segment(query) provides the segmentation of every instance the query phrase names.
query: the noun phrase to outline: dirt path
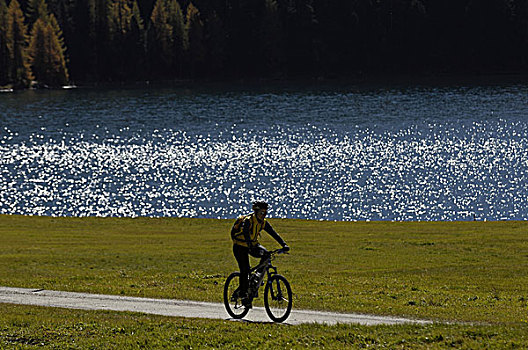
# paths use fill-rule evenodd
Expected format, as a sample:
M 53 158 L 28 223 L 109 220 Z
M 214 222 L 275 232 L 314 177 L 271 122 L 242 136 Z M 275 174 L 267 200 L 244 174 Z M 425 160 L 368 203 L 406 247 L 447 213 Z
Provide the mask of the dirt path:
M 110 295 L 103 295 L 21 288 L 0 287 L 0 303 L 18 304 L 76 309 L 126 311 L 169 316 L 220 319 L 230 319 L 223 305 L 224 304 L 179 300 L 142 298 Z M 347 323 L 353 323 L 367 325 L 412 323 L 423 324 L 431 323 L 430 321 L 406 319 L 402 318 L 355 314 L 348 314 L 302 310 L 295 310 L 295 304 L 291 314 L 285 323 L 294 325 L 305 323 L 322 323 L 326 324 Z M 254 307 L 245 318 L 246 321 L 255 322 L 270 322 L 263 307 Z

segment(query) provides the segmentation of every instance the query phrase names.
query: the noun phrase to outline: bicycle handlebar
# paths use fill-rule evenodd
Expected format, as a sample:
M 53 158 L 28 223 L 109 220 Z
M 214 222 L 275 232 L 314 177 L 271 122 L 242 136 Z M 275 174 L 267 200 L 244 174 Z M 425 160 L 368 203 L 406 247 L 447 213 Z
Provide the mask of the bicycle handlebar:
M 260 263 L 251 269 L 251 271 L 253 271 L 258 269 L 261 267 L 265 266 L 273 260 L 275 255 L 285 254 L 289 254 L 288 251 L 284 251 L 284 250 L 282 247 L 281 249 L 277 249 L 270 251 L 268 257 L 266 261 Z
M 286 251 L 282 248 L 278 249 L 277 249 L 270 252 L 270 255 L 279 254 L 288 254 L 288 251 Z

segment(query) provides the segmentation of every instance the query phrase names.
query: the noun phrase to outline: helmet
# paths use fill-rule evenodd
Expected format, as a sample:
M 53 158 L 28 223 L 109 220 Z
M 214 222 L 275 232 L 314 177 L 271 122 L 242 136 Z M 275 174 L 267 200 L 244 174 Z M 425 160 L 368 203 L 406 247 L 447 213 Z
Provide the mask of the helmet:
M 255 201 L 254 203 L 253 201 L 252 207 L 253 211 L 256 211 L 264 209 L 267 210 L 268 208 L 268 204 L 266 202 L 262 201 Z

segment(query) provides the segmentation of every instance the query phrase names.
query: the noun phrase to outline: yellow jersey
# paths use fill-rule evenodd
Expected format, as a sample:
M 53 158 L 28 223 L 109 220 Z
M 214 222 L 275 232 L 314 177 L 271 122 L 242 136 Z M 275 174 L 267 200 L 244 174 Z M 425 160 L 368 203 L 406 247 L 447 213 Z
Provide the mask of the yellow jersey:
M 261 235 L 261 231 L 264 230 L 274 238 L 279 244 L 283 245 L 285 244 L 281 237 L 274 230 L 266 219 L 259 221 L 254 213 L 238 217 L 231 230 L 231 237 L 234 244 L 250 248 L 259 244 L 259 239 Z

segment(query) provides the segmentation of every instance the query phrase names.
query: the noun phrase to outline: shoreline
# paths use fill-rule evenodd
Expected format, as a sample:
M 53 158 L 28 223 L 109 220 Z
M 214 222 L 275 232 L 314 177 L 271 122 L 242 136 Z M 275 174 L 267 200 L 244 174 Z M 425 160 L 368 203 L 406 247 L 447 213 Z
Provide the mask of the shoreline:
M 492 224 L 502 224 L 506 223 L 513 224 L 528 224 L 528 219 L 520 220 L 466 220 L 438 221 L 406 221 L 384 220 L 351 220 L 347 221 L 343 220 L 306 219 L 300 218 L 288 218 L 268 217 L 267 219 L 272 221 L 293 222 L 320 223 L 349 224 L 380 224 L 384 225 L 393 224 L 415 224 L 419 225 L 428 224 L 470 224 L 468 223 L 481 224 L 487 223 Z M 33 219 L 37 220 L 41 219 L 58 220 L 105 220 L 112 221 L 129 220 L 146 221 L 150 220 L 155 221 L 169 220 L 196 221 L 204 221 L 231 222 L 235 220 L 235 217 L 231 218 L 185 217 L 161 217 L 139 216 L 135 217 L 97 216 L 62 216 L 40 215 L 18 214 L 0 214 L 0 219 L 5 218 L 9 218 L 14 219 L 18 218 L 23 219 Z
M 520 71 L 505 71 L 503 72 L 469 73 L 400 74 L 396 73 L 392 74 L 377 73 L 373 74 L 359 74 L 327 77 L 323 76 L 305 76 L 281 78 L 272 78 L 254 77 L 217 79 L 213 78 L 193 79 L 119 81 L 112 82 L 106 81 L 85 81 L 73 82 L 69 85 L 58 87 L 41 86 L 37 84 L 33 87 L 22 89 L 15 88 L 11 85 L 0 86 L 0 93 L 23 91 L 33 91 L 48 90 L 52 91 L 63 90 L 92 89 L 108 89 L 121 88 L 125 89 L 148 88 L 210 88 L 226 86 L 255 88 L 260 87 L 289 87 L 293 85 L 305 84 L 307 88 L 330 86 L 355 87 L 370 87 L 387 88 L 403 86 L 481 86 L 509 84 L 519 84 L 528 83 L 528 72 Z

